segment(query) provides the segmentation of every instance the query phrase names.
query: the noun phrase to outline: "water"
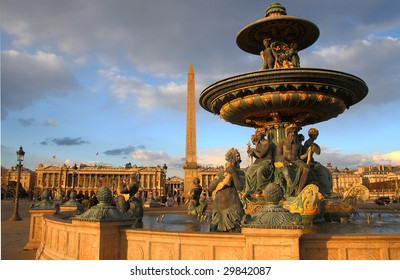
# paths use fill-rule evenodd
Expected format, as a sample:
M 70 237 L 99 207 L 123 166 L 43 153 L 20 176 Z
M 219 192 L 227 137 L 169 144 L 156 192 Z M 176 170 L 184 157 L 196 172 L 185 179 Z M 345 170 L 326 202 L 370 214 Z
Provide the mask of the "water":
M 311 226 L 306 226 L 304 229 L 304 233 L 332 234 L 400 234 L 400 215 L 397 213 L 385 213 L 381 214 L 373 213 L 359 213 L 359 215 L 350 217 L 347 223 L 332 222 L 328 222 L 316 224 Z
M 186 214 L 178 213 L 170 214 L 166 214 L 162 218 L 163 214 L 155 213 L 144 214 L 143 221 L 143 229 L 151 230 L 172 231 L 197 232 L 209 232 L 209 225 L 207 222 L 203 222 L 199 221 L 196 217 Z
M 359 213 L 359 216 L 351 216 L 348 221 L 344 223 L 334 222 L 328 222 L 315 224 L 304 227 L 304 233 L 331 234 L 400 234 L 400 213 L 384 213 L 380 214 L 374 213 Z M 203 221 L 199 221 L 196 217 L 183 213 L 175 213 L 165 214 L 155 213 L 147 213 L 143 218 L 143 224 L 139 227 L 148 230 L 155 230 L 175 232 L 209 232 L 209 224 Z

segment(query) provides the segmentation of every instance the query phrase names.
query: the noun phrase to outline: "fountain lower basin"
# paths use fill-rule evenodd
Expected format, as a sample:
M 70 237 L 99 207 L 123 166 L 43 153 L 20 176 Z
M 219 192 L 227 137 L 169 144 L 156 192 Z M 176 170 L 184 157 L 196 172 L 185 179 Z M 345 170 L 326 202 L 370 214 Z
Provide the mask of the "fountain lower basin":
M 370 225 L 366 221 L 362 214 L 353 221 L 350 218 L 347 224 L 332 223 L 330 228 L 322 229 L 323 225 L 315 225 L 299 229 L 278 229 L 242 228 L 242 233 L 216 233 L 208 232 L 208 223 L 199 221 L 194 217 L 188 217 L 188 213 L 166 213 L 162 221 L 156 221 L 163 212 L 145 213 L 142 228 L 136 228 L 134 221 L 100 221 L 70 220 L 58 214 L 49 214 L 49 210 L 31 210 L 31 225 L 30 234 L 35 240 L 37 247 L 36 259 L 47 260 L 201 260 L 273 260 L 332 259 L 353 260 L 368 259 L 383 259 L 387 260 L 400 259 L 400 244 L 399 217 L 390 218 L 391 213 L 382 213 L 381 221 L 370 219 Z M 377 213 L 373 213 L 374 217 L 378 219 Z M 354 231 L 349 231 L 349 226 Z
M 347 222 L 342 223 L 336 222 L 328 222 L 306 225 L 303 230 L 304 234 L 387 234 L 400 234 L 400 213 L 370 213 L 361 212 L 355 215 L 351 215 Z M 144 216 L 143 223 L 135 228 L 140 228 L 144 230 L 152 230 L 174 232 L 209 232 L 209 224 L 185 213 L 173 213 L 167 214 L 149 213 Z M 164 216 L 162 220 L 157 221 L 163 214 Z

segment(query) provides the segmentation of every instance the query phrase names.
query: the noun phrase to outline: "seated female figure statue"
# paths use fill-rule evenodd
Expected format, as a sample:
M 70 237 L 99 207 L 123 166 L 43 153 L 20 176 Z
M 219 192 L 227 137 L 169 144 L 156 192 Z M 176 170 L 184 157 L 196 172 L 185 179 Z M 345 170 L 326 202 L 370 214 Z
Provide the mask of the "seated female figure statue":
M 231 148 L 226 154 L 225 159 L 227 161 L 224 168 L 210 184 L 209 189 L 212 193 L 213 201 L 211 220 L 210 231 L 227 232 L 231 232 L 240 231 L 240 225 L 244 212 L 242 204 L 239 197 L 238 192 L 242 190 L 244 186 L 245 174 L 240 168 L 240 164 L 241 160 L 240 155 L 237 149 Z
M 274 148 L 273 144 L 268 141 L 261 132 L 257 131 L 255 135 L 254 133 L 251 137 L 252 142 L 256 147 L 251 149 L 249 145 L 247 152 L 250 158 L 255 158 L 255 161 L 250 165 L 246 171 L 246 177 L 245 191 L 247 195 L 255 193 L 260 192 L 265 189 L 269 182 L 273 182 L 274 178 L 274 171 L 273 158 Z

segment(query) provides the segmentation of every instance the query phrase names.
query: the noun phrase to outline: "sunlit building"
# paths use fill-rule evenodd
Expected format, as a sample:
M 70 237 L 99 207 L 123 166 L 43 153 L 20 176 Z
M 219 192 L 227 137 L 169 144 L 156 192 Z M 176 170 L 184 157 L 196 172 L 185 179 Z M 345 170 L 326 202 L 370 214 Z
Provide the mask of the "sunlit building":
M 12 167 L 10 168 L 12 169 L 1 168 L 1 185 L 3 190 L 7 192 L 12 191 L 10 192 L 14 192 L 9 188 L 15 188 L 17 183 L 18 171 L 16 166 Z M 29 169 L 22 167 L 21 175 L 20 180 L 20 186 L 28 193 L 32 192 L 35 193 L 39 191 L 39 188 L 35 187 L 36 181 L 36 173 L 33 171 Z
M 113 167 L 110 165 L 99 166 L 95 165 L 79 165 L 69 166 L 64 164 L 60 166 L 52 165 L 46 166 L 41 164 L 36 168 L 37 178 L 37 186 L 42 190 L 46 189 L 51 190 L 56 199 L 65 194 L 69 195 L 72 189 L 75 189 L 77 192 L 90 197 L 94 192 L 95 194 L 100 186 L 108 186 L 114 194 L 118 188 L 125 180 L 128 184 L 132 182 L 131 176 L 137 172 L 140 174 L 140 187 L 138 193 L 143 197 L 148 197 L 151 193 L 155 197 L 165 195 L 166 177 L 167 166 L 146 167 L 127 164 L 125 166 Z

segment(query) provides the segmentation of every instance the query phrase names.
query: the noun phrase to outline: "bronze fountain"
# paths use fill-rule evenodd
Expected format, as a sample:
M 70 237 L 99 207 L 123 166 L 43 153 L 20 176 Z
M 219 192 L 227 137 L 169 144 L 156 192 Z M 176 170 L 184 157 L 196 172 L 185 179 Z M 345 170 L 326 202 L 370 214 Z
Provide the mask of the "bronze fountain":
M 349 217 L 354 208 L 356 202 L 368 198 L 368 189 L 361 185 L 355 186 L 341 198 L 333 193 L 325 194 L 319 192 L 318 180 L 307 179 L 307 184 L 299 188 L 299 181 L 289 187 L 289 183 L 279 171 L 282 166 L 295 164 L 294 161 L 286 164 L 278 154 L 281 141 L 285 139 L 289 130 L 296 129 L 295 134 L 305 126 L 312 125 L 335 118 L 367 96 L 368 88 L 365 82 L 354 75 L 332 70 L 300 67 L 299 51 L 311 46 L 319 37 L 319 28 L 308 20 L 286 14 L 286 10 L 280 3 L 272 3 L 266 10 L 265 17 L 251 23 L 240 30 L 236 38 L 236 43 L 242 50 L 251 54 L 260 55 L 262 59 L 261 69 L 224 79 L 205 88 L 200 95 L 199 102 L 204 109 L 235 125 L 253 127 L 257 133 L 264 135 L 271 148 L 271 155 L 269 159 L 274 166 L 272 178 L 267 186 L 254 185 L 252 192 L 241 191 L 241 198 L 246 214 L 241 227 L 285 228 L 300 227 L 304 224 L 333 219 L 343 220 Z M 314 144 L 308 155 L 301 158 L 305 163 L 298 168 L 307 169 L 313 153 L 320 153 L 319 145 Z

